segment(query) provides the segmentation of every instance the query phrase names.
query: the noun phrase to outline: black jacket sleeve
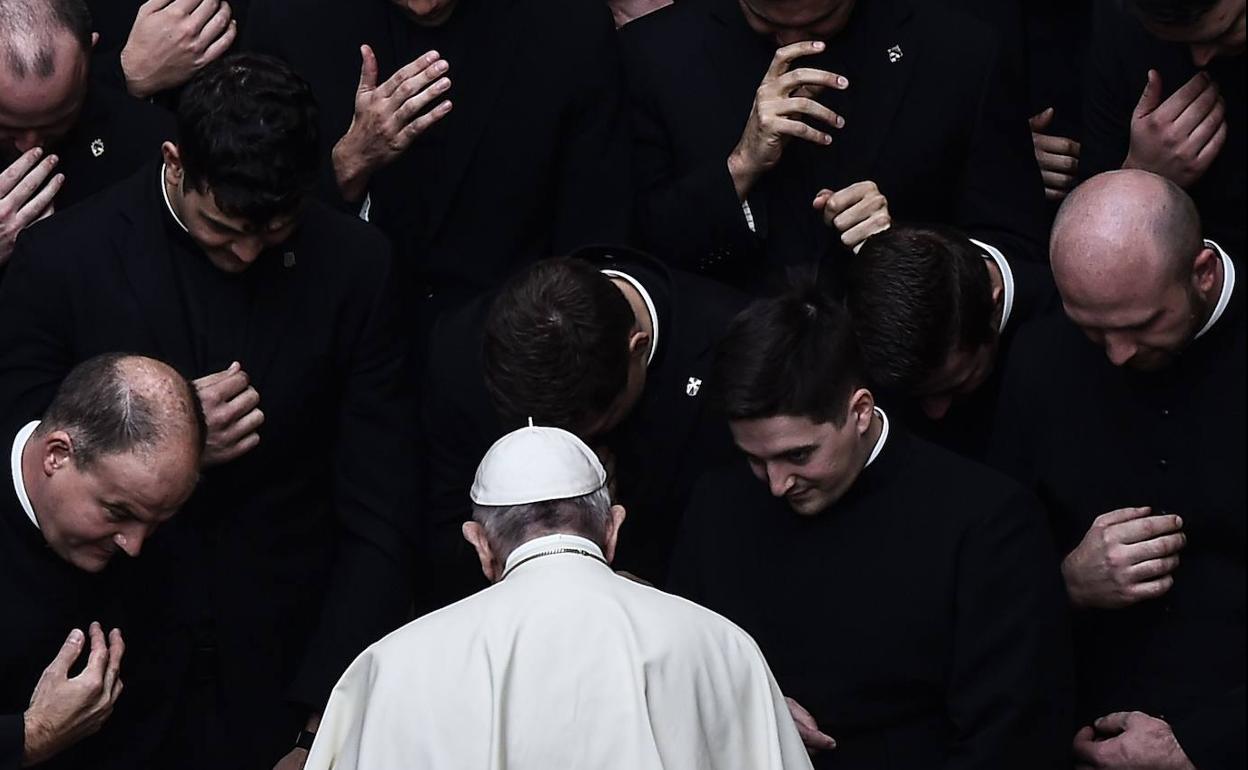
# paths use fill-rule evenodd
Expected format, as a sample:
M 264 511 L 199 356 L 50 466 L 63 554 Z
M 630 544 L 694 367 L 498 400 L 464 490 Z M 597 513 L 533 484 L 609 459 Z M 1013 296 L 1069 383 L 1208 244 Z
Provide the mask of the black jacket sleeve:
M 23 714 L 5 714 L 0 716 L 0 770 L 17 770 L 21 767 L 21 763 L 24 750 L 24 725 Z
M 1171 725 L 1180 745 L 1196 767 L 1202 770 L 1230 770 L 1244 767 L 1248 762 L 1248 717 L 1245 705 L 1245 687 L 1241 685 L 1229 690 L 1182 720 Z

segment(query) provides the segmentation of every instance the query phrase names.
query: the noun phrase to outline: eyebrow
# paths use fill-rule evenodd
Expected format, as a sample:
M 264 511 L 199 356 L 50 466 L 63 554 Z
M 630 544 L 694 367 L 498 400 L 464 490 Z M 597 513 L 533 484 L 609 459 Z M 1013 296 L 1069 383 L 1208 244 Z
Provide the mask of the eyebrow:
M 755 460 L 764 461 L 771 459 L 784 457 L 802 452 L 812 452 L 818 449 L 818 444 L 811 444 L 801 445 L 785 449 L 766 457 L 756 455 L 746 450 L 738 444 L 736 447 L 748 457 Z

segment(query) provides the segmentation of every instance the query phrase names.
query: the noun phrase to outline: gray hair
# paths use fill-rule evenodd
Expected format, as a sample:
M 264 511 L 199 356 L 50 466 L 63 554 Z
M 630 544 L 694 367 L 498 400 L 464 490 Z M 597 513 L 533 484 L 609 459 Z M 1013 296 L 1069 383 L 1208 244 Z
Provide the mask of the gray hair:
M 593 492 L 579 497 L 508 506 L 488 506 L 473 504 L 472 519 L 483 527 L 487 539 L 499 562 L 503 563 L 515 548 L 527 541 L 541 536 L 560 533 L 577 535 L 587 538 L 601 547 L 605 546 L 611 523 L 611 499 L 605 486 Z
M 20 79 L 32 72 L 42 79 L 50 76 L 54 70 L 54 41 L 56 31 L 61 30 L 69 32 L 85 52 L 90 52 L 93 27 L 91 16 L 84 0 L 3 0 L 0 4 L 0 51 L 9 70 Z

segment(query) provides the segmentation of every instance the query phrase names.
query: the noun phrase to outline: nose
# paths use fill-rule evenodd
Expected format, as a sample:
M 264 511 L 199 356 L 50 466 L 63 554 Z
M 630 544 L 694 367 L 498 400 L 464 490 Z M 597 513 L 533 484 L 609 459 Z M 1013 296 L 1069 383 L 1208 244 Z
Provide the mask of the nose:
M 235 241 L 231 244 L 231 250 L 234 256 L 240 261 L 248 265 L 252 264 L 258 257 L 263 250 L 264 246 L 260 239 L 255 237 L 242 239 Z
M 139 556 L 146 536 L 145 530 L 141 527 L 135 527 L 122 532 L 116 533 L 113 538 L 114 543 L 130 557 L 134 558 Z
M 782 497 L 794 486 L 794 480 L 792 475 L 788 473 L 778 466 L 769 464 L 767 467 L 767 478 L 771 494 L 776 497 Z
M 1206 67 L 1217 55 L 1217 46 L 1208 44 L 1191 44 L 1190 51 L 1191 58 L 1195 66 L 1200 67 Z
M 936 420 L 940 420 L 948 413 L 953 401 L 952 395 L 948 394 L 943 394 L 925 397 L 920 399 L 920 405 L 923 412 L 929 419 Z
M 1105 337 L 1104 344 L 1106 355 L 1114 366 L 1122 366 L 1132 359 L 1138 351 L 1138 346 L 1114 335 L 1110 334 Z

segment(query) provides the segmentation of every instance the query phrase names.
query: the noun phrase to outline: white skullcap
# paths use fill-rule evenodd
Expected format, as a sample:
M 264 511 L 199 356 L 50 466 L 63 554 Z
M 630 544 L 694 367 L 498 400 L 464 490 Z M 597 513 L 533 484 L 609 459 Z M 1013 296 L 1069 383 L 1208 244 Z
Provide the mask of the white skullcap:
M 536 427 L 531 425 L 505 435 L 493 444 L 479 464 L 470 493 L 471 500 L 480 506 L 508 506 L 579 497 L 596 491 L 606 484 L 606 473 L 598 457 L 581 439 L 566 430 L 550 427 Z

